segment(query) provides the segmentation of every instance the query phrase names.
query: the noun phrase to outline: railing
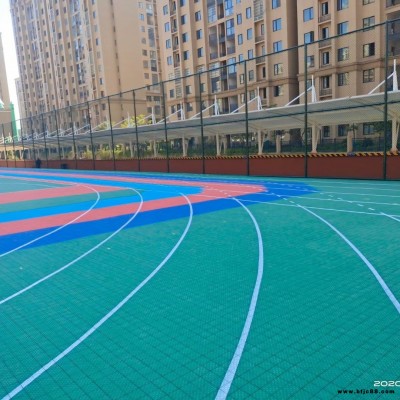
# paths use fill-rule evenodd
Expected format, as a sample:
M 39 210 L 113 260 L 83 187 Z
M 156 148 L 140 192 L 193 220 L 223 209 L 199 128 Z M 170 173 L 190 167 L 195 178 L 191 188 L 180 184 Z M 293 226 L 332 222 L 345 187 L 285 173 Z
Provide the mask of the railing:
M 323 89 L 320 89 L 320 96 L 328 96 L 332 95 L 332 88 L 327 88 Z
M 330 13 L 323 15 L 319 16 L 318 21 L 320 23 L 328 21 L 332 20 L 331 19 L 331 14 Z
M 319 48 L 321 48 L 331 46 L 331 39 L 326 39 L 324 40 L 319 42 Z

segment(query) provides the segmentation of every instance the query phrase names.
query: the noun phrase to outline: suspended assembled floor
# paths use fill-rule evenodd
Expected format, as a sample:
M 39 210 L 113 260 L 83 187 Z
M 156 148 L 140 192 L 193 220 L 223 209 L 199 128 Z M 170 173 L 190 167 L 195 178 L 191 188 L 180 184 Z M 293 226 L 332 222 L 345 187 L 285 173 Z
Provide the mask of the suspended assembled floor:
M 400 326 L 400 274 L 397 261 L 400 256 L 400 182 L 237 178 L 206 176 L 85 172 L 48 170 L 0 169 L 0 398 L 41 399 L 214 399 L 321 399 L 342 398 L 338 390 L 388 389 L 374 388 L 374 381 L 400 379 L 400 349 L 398 345 Z M 385 393 L 372 398 L 387 398 Z

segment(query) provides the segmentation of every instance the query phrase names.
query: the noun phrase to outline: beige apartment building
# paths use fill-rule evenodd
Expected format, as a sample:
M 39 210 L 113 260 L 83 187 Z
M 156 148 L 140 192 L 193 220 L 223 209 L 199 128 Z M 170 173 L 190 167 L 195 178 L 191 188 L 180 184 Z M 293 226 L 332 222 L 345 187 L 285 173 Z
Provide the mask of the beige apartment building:
M 20 72 L 19 91 L 24 102 L 20 106 L 21 118 L 71 106 L 154 83 L 159 81 L 160 68 L 156 41 L 157 33 L 157 21 L 155 12 L 154 1 L 133 2 L 129 0 L 106 1 L 102 0 L 10 0 L 10 4 Z M 104 100 L 90 106 L 90 115 L 93 126 L 109 119 L 108 103 Z M 119 105 L 112 108 L 113 120 L 123 119 L 127 112 Z M 86 117 L 81 115 L 77 118 L 73 118 L 83 122 Z M 83 106 L 78 112 L 88 114 Z M 67 125 L 69 118 L 66 111 L 65 118 Z M 61 126 L 63 121 L 57 121 Z
M 248 101 L 259 97 L 263 106 L 284 105 L 298 94 L 297 74 L 298 68 L 298 60 L 297 51 L 285 52 L 280 51 L 297 45 L 297 23 L 296 2 L 289 0 L 199 0 L 195 1 L 183 0 L 170 1 L 162 0 L 157 2 L 159 42 L 162 71 L 162 79 L 166 81 L 167 111 L 170 115 L 176 113 L 176 118 L 189 117 L 200 112 L 199 104 L 200 90 L 202 96 L 203 108 L 210 109 L 209 113 L 229 113 L 243 107 L 245 101 L 244 97 L 245 73 L 247 74 Z M 211 69 L 216 70 L 209 74 L 193 77 L 188 76 Z M 248 106 L 255 110 L 259 102 L 255 101 Z M 245 72 L 243 60 L 254 59 L 247 63 Z M 263 57 L 272 52 L 278 53 L 270 57 Z M 218 110 L 210 105 L 214 103 L 218 103 Z
M 7 80 L 6 69 L 4 55 L 1 33 L 0 31 L 0 101 L 1 99 L 0 108 L 0 124 L 4 124 L 11 121 L 11 114 L 9 110 L 10 101 L 8 85 Z M 0 138 L 2 138 L 3 134 L 2 130 L 0 128 Z M 4 134 L 8 135 L 8 131 Z
M 305 0 L 298 2 L 298 44 L 307 44 L 307 73 L 308 87 L 314 84 L 317 101 L 361 95 L 367 95 L 375 90 L 382 91 L 384 87 L 376 88 L 385 78 L 385 39 L 386 31 L 385 26 L 376 27 L 371 29 L 370 26 L 389 20 L 393 20 L 400 17 L 400 0 Z M 394 58 L 400 54 L 399 40 L 400 26 L 399 22 L 388 23 L 389 52 Z M 352 128 L 346 125 L 328 126 L 321 127 L 321 136 L 327 138 L 347 136 L 348 132 Z M 304 92 L 305 51 L 302 47 L 299 51 L 299 83 L 300 91 Z M 374 124 L 368 123 L 354 128 L 355 137 L 363 137 L 374 134 Z M 358 29 L 357 33 L 347 34 Z M 394 60 L 389 59 L 391 66 Z M 310 93 L 308 99 L 312 100 Z

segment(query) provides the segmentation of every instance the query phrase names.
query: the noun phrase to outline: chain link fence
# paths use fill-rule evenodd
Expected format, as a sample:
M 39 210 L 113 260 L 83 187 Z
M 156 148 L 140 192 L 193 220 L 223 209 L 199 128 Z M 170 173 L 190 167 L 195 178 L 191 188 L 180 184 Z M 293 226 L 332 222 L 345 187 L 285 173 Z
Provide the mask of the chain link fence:
M 234 42 L 225 37 L 223 58 L 214 58 L 209 70 L 198 69 L 195 74 L 189 74 L 176 67 L 174 77 L 163 82 L 23 119 L 17 121 L 18 130 L 11 122 L 0 126 L 0 160 L 11 166 L 41 158 L 44 167 L 76 167 L 78 162 L 86 168 L 101 169 L 103 162 L 115 169 L 123 169 L 124 161 L 135 160 L 137 170 L 141 170 L 141 163 L 151 159 L 161 160 L 169 171 L 169 161 L 174 159 L 241 158 L 248 160 L 255 157 L 297 155 L 305 157 L 305 173 L 307 177 L 307 158 L 313 155 L 337 153 L 352 154 L 359 152 L 382 152 L 385 159 L 387 152 L 397 152 L 400 111 L 400 97 L 396 59 L 400 52 L 400 19 L 377 25 L 364 24 L 363 28 L 349 33 L 345 25 L 338 24 L 334 37 L 321 24 L 320 40 L 316 41 L 310 31 L 304 35 L 304 45 L 283 50 L 276 43 L 270 44 L 264 42 L 264 35 L 256 29 L 255 48 L 235 57 Z

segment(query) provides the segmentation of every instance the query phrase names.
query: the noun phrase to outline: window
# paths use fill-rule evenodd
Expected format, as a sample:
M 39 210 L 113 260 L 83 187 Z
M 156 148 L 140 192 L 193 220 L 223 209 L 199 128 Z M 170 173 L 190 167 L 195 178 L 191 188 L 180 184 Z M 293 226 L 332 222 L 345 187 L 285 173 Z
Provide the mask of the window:
M 322 65 L 329 65 L 330 63 L 330 55 L 329 51 L 327 51 L 322 53 Z
M 181 7 L 186 5 L 186 0 L 180 0 L 180 5 Z
M 182 15 L 181 18 L 181 25 L 182 25 L 186 24 L 187 20 L 187 15 L 185 14 L 186 15 Z
M 338 48 L 338 61 L 344 61 L 349 59 L 349 49 L 348 47 Z
M 144 14 L 139 14 L 139 19 L 142 21 L 144 21 Z
M 348 27 L 348 21 L 344 22 L 337 24 L 337 31 L 338 35 L 341 35 L 347 33 L 349 28 Z
M 274 75 L 279 75 L 283 73 L 283 64 L 281 63 L 276 63 L 278 64 L 274 64 Z
M 363 0 L 363 4 L 362 2 L 363 5 L 367 5 L 375 2 L 375 0 Z
M 323 27 L 321 30 L 321 38 L 324 39 L 328 39 L 329 37 L 329 27 Z
M 172 56 L 168 56 L 167 59 L 167 65 L 172 65 Z
M 249 82 L 250 81 L 254 80 L 254 70 L 249 70 L 248 75 Z
M 274 97 L 278 97 L 283 95 L 283 85 L 276 85 L 278 86 L 274 86 Z
M 276 52 L 282 51 L 283 48 L 282 41 L 275 41 L 277 42 L 273 42 L 273 51 Z
M 375 55 L 375 43 L 371 43 L 363 45 L 363 57 L 367 57 Z
M 339 73 L 337 76 L 338 81 L 337 79 L 338 86 L 344 86 L 349 85 L 349 73 L 347 72 L 344 73 Z
M 253 30 L 254 29 L 251 28 L 247 29 L 247 40 L 248 40 L 252 39 L 253 35 Z
M 186 111 L 188 112 L 193 111 L 193 107 L 192 103 L 186 103 Z
M 254 56 L 254 54 L 253 49 L 249 49 L 251 50 L 248 50 L 248 59 L 252 59 Z
M 375 133 L 375 124 L 373 123 L 364 123 L 363 126 L 363 135 L 371 135 Z
M 314 65 L 314 55 L 311 55 L 307 56 L 307 67 L 309 68 L 314 67 L 315 63 Z
M 189 37 L 188 33 L 183 33 L 182 36 L 182 41 L 183 43 L 188 42 L 189 38 Z
M 199 57 L 203 57 L 204 55 L 204 48 L 202 47 L 200 48 L 198 48 L 197 51 L 197 56 Z
M 332 86 L 330 86 L 331 81 L 330 76 L 324 76 L 322 77 L 321 78 L 321 87 L 324 89 L 328 89 Z
M 363 19 L 363 28 L 365 29 L 374 25 L 375 25 L 375 17 L 373 16 L 366 18 Z
M 282 29 L 282 19 L 281 18 L 273 20 L 273 32 L 278 31 Z
M 171 89 L 169 92 L 169 96 L 170 98 L 174 98 L 175 97 L 174 90 L 175 89 Z
M 197 39 L 201 39 L 203 37 L 203 33 L 202 29 L 200 29 L 196 31 L 196 37 Z
M 235 33 L 234 24 L 234 20 L 233 18 L 226 21 L 226 35 L 229 36 L 233 36 Z
M 374 82 L 375 80 L 375 71 L 372 67 L 372 69 L 363 70 L 363 83 Z
M 272 9 L 279 8 L 281 5 L 281 0 L 272 0 Z
M 187 85 L 185 88 L 185 93 L 188 95 L 192 93 L 192 89 L 191 85 Z
M 188 60 L 190 57 L 190 53 L 187 49 L 186 51 L 184 51 L 183 55 L 183 59 L 186 60 Z
M 330 126 L 323 126 L 322 129 L 322 135 L 325 139 L 326 138 L 330 137 Z
M 338 125 L 338 135 L 339 137 L 343 137 L 347 135 L 347 133 L 349 125 L 345 124 L 340 124 L 342 125 Z
M 239 13 L 236 18 L 237 18 L 237 25 L 243 24 L 242 23 L 242 15 L 243 14 Z
M 249 8 L 246 8 L 246 18 L 249 19 L 251 18 L 251 13 L 252 15 L 251 11 L 251 7 L 247 7 Z
M 306 22 L 313 19 L 314 15 L 313 14 L 313 7 L 309 7 L 311 8 L 304 9 L 303 12 L 303 21 Z
M 168 13 L 168 5 L 164 5 L 166 6 L 163 6 L 163 15 L 167 15 Z
M 304 34 L 304 43 L 312 43 L 314 40 L 314 32 L 312 31 L 310 32 L 308 32 Z
M 348 8 L 349 6 L 349 0 L 337 0 L 337 10 L 343 10 Z
M 238 58 L 239 62 L 240 62 L 244 61 L 244 57 L 243 54 L 239 54 Z
M 329 13 L 329 3 L 327 2 L 323 2 L 325 3 L 321 3 L 321 14 L 322 16 L 330 14 Z
M 195 11 L 195 21 L 201 21 L 201 11 L 197 11 L 196 13 Z
M 238 45 L 244 44 L 243 43 L 243 35 L 241 34 L 239 34 L 237 38 L 238 40 Z
M 170 22 L 166 22 L 164 25 L 164 28 L 165 32 L 169 32 L 170 30 Z

